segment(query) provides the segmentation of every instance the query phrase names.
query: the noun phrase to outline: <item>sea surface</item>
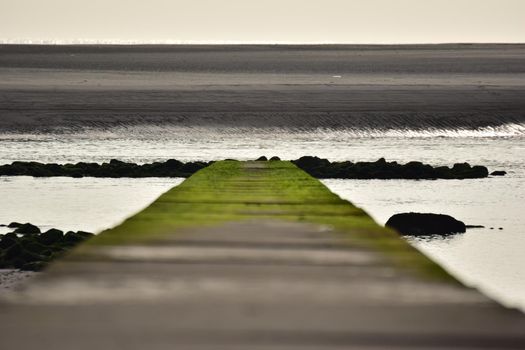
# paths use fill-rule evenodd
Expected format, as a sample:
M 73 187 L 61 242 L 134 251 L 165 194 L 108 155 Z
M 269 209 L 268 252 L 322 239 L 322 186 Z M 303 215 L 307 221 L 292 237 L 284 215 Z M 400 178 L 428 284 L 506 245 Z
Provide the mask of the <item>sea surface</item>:
M 62 163 L 83 161 L 102 162 L 114 159 L 143 163 L 174 158 L 185 161 L 233 158 L 243 160 L 254 159 L 262 155 L 293 159 L 306 155 L 314 155 L 332 160 L 371 161 L 383 157 L 390 161 L 406 162 L 416 160 L 435 165 L 451 165 L 457 161 L 488 166 L 489 170 L 507 170 L 508 176 L 471 180 L 436 180 L 418 181 L 396 180 L 324 180 L 325 185 L 344 198 L 363 208 L 382 225 L 394 213 L 412 211 L 450 214 L 470 225 L 484 225 L 485 229 L 473 229 L 464 234 L 447 238 L 433 237 L 409 240 L 413 245 L 438 262 L 463 282 L 479 289 L 506 305 L 525 309 L 525 193 L 525 127 L 521 124 L 508 124 L 493 128 L 407 130 L 339 129 L 295 130 L 275 128 L 230 128 L 135 126 L 106 129 L 60 130 L 53 133 L 0 133 L 0 164 L 16 161 L 33 161 Z M 0 182 L 0 223 L 6 224 L 12 221 L 30 222 L 45 228 L 54 227 L 65 230 L 84 230 L 98 232 L 115 225 L 145 207 L 164 192 L 180 183 L 183 179 L 126 179 L 1 177 Z

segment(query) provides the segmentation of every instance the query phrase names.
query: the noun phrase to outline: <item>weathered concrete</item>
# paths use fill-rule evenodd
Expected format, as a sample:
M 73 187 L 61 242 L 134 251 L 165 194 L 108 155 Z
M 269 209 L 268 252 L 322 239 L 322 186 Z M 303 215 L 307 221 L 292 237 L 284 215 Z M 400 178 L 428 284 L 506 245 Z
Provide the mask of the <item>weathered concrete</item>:
M 205 169 L 161 197 L 153 205 L 116 228 L 104 233 L 53 266 L 32 284 L 12 295 L 0 305 L 0 319 L 3 331 L 0 337 L 0 348 L 43 349 L 293 349 L 308 347 L 319 349 L 521 349 L 525 347 L 525 318 L 517 311 L 505 309 L 474 290 L 464 287 L 390 231 L 376 225 L 366 214 L 331 193 L 317 181 L 286 162 L 252 163 L 225 162 Z

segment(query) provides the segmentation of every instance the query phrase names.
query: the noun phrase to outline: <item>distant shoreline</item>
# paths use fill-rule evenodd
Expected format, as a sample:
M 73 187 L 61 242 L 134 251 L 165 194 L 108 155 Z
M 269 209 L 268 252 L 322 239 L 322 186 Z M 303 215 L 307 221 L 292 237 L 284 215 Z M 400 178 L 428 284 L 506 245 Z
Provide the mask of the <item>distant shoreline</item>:
M 4 40 L 0 40 L 0 46 L 9 45 L 32 46 L 30 45 L 39 46 L 289 46 L 291 47 L 296 46 L 325 47 L 329 46 L 338 47 L 422 47 L 427 46 L 431 47 L 448 46 L 452 47 L 493 46 L 516 46 L 525 45 L 525 42 L 447 42 L 425 43 L 348 43 L 326 42 L 251 42 L 207 42 L 161 41 L 144 42 L 140 41 L 101 41 L 93 40 L 77 41 L 27 40 L 16 41 Z

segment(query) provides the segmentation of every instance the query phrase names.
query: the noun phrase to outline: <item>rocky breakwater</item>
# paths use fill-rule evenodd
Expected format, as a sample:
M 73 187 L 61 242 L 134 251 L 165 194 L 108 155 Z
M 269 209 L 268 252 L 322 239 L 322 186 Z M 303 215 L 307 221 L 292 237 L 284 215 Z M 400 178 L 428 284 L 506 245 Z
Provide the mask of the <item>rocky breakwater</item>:
M 117 178 L 124 177 L 133 178 L 156 177 L 188 177 L 197 171 L 211 164 L 211 162 L 188 162 L 186 163 L 173 159 L 168 160 L 164 162 L 155 162 L 147 164 L 143 164 L 129 163 L 113 159 L 108 163 L 101 163 L 103 164 L 81 162 L 74 164 L 60 164 L 50 163 L 46 164 L 37 162 L 22 162 L 18 161 L 13 163 L 0 166 L 0 176 L 22 176 L 45 177 L 59 176 L 79 178 L 84 177 L 98 177 Z
M 0 236 L 0 268 L 13 268 L 30 271 L 39 271 L 54 259 L 61 256 L 70 249 L 93 236 L 93 234 L 88 232 L 80 231 L 75 232 L 71 231 L 65 233 L 62 231 L 54 228 L 47 231 L 43 232 L 36 226 L 29 223 L 23 224 L 14 222 L 6 226 L 14 230 L 11 232 Z
M 349 161 L 335 162 L 312 156 L 305 156 L 291 162 L 314 177 L 322 179 L 328 178 L 349 179 L 414 179 L 418 180 L 429 179 L 466 179 L 485 178 L 489 176 L 488 168 L 479 165 L 473 166 L 467 163 L 456 163 L 452 167 L 442 166 L 435 167 L 416 161 L 400 164 L 394 161 L 389 163 L 383 158 L 373 162 L 353 162 Z M 129 163 L 113 159 L 109 162 L 100 164 L 80 162 L 75 164 L 47 164 L 36 162 L 16 162 L 0 166 L 0 176 L 22 176 L 45 177 L 59 176 L 79 178 L 83 177 L 134 178 L 157 177 L 188 177 L 200 170 L 214 163 L 213 161 L 207 162 L 182 162 L 175 159 L 171 159 L 164 162 L 155 162 L 147 164 Z M 256 161 L 279 161 L 278 157 L 267 158 L 263 156 Z M 505 175 L 502 170 L 493 175 Z
M 316 178 L 363 179 L 466 179 L 485 178 L 489 176 L 489 170 L 484 166 L 472 166 L 467 163 L 459 163 L 455 164 L 451 167 L 443 166 L 434 167 L 430 165 L 415 161 L 409 162 L 405 164 L 400 164 L 394 161 L 389 163 L 383 158 L 373 162 L 352 162 L 348 161 L 338 162 L 330 162 L 329 160 L 310 156 L 306 156 L 293 161 L 294 164 Z

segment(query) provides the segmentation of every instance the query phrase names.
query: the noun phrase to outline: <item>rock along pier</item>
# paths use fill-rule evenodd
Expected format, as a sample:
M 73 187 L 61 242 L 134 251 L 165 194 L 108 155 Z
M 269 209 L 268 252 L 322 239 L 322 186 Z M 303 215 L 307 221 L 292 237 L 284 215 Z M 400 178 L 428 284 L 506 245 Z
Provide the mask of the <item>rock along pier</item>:
M 379 226 L 362 210 L 339 198 L 318 181 L 288 162 L 249 162 L 223 161 L 203 169 L 163 195 L 147 208 L 116 227 L 101 233 L 49 267 L 45 272 L 22 289 L 8 295 L 0 302 L 0 321 L 2 325 L 0 348 L 37 349 L 304 349 L 525 349 L 525 317 L 518 311 L 504 308 L 475 290 L 463 286 L 440 267 L 406 243 L 397 233 Z

